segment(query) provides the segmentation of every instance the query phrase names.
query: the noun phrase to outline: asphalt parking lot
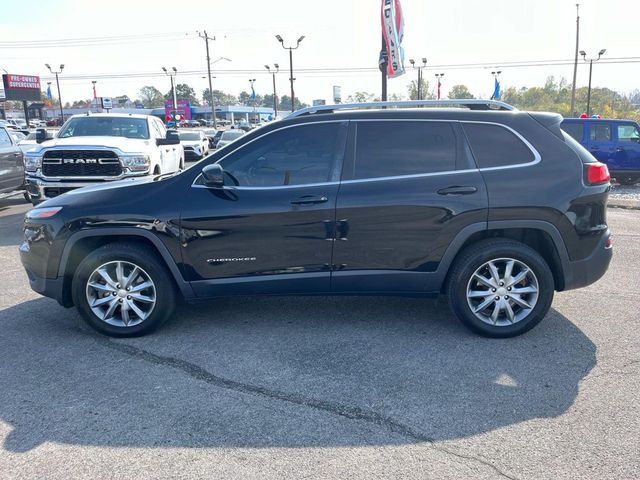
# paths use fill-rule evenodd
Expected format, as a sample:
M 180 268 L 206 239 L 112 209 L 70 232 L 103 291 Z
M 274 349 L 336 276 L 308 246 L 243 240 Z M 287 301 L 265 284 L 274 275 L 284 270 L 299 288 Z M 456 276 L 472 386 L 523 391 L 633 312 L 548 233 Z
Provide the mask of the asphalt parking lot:
M 536 329 L 519 338 L 492 341 L 471 335 L 456 322 L 444 304 L 428 300 L 396 298 L 241 298 L 184 307 L 160 332 L 139 339 L 117 340 L 100 337 L 81 327 L 77 314 L 31 292 L 17 254 L 22 216 L 28 207 L 19 198 L 0 201 L 0 477 L 5 478 L 168 478 L 410 478 L 640 478 L 640 210 L 609 209 L 615 245 L 614 262 L 604 278 L 586 289 L 558 294 L 548 317 Z

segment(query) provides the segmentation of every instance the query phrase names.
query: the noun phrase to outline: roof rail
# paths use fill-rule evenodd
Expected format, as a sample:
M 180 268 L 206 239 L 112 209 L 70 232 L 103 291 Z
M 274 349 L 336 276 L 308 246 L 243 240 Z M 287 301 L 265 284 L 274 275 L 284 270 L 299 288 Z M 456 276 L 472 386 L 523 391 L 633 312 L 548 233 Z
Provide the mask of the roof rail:
M 493 100 L 469 99 L 450 99 L 448 100 L 421 100 L 399 101 L 382 101 L 358 103 L 352 103 L 329 105 L 321 105 L 303 108 L 289 114 L 286 118 L 290 118 L 308 114 L 323 113 L 331 113 L 337 110 L 352 110 L 372 108 L 395 108 L 418 107 L 422 106 L 435 107 L 458 106 L 469 108 L 471 110 L 497 110 L 518 111 L 515 107 L 504 102 Z

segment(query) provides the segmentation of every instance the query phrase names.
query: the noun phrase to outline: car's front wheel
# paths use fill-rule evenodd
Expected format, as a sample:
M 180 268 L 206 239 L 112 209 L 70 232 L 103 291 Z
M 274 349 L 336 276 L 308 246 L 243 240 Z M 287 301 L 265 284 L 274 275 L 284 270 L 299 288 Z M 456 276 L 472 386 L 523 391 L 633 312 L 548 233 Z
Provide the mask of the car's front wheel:
M 73 301 L 84 320 L 97 331 L 112 336 L 134 336 L 146 334 L 158 327 L 172 314 L 176 301 L 175 289 L 169 273 L 166 268 L 150 250 L 135 244 L 113 243 L 99 248 L 88 255 L 80 264 L 75 273 L 72 284 Z
M 477 243 L 463 252 L 454 265 L 449 278 L 447 291 L 451 309 L 462 323 L 473 331 L 483 336 L 501 338 L 519 335 L 529 330 L 539 323 L 549 311 L 553 299 L 554 289 L 553 275 L 548 265 L 538 252 L 526 245 L 516 241 L 501 239 L 492 239 Z

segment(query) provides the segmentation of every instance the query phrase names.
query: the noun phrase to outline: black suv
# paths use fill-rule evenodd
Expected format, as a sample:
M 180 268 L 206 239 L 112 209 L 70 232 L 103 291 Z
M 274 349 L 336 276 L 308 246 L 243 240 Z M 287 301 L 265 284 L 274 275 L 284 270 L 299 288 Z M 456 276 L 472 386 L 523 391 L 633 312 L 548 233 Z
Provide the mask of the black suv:
M 233 295 L 361 295 L 448 296 L 451 309 L 465 325 L 481 335 L 509 338 L 534 327 L 548 313 L 555 292 L 591 285 L 605 273 L 613 254 L 606 219 L 606 204 L 610 186 L 608 169 L 560 129 L 561 115 L 520 112 L 501 102 L 479 101 L 415 102 L 312 107 L 253 131 L 182 172 L 79 189 L 43 203 L 26 215 L 21 256 L 32 288 L 68 307 L 75 305 L 88 324 L 107 335 L 125 336 L 145 334 L 170 317 L 179 299 L 191 300 Z M 459 108 L 401 108 L 453 104 Z

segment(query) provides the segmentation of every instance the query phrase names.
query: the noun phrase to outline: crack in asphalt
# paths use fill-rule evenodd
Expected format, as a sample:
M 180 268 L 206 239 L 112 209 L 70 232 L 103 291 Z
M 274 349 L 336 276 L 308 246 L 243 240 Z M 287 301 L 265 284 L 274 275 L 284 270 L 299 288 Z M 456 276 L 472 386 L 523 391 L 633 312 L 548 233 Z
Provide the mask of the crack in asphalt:
M 317 399 L 294 393 L 289 393 L 278 390 L 240 382 L 218 376 L 195 364 L 174 357 L 159 355 L 134 346 L 110 340 L 79 329 L 82 333 L 90 335 L 99 343 L 111 349 L 150 363 L 176 369 L 197 380 L 202 381 L 214 386 L 242 393 L 261 396 L 270 399 L 274 399 L 328 413 L 353 420 L 363 421 L 386 429 L 394 433 L 415 441 L 427 443 L 434 449 L 464 460 L 471 460 L 487 466 L 503 477 L 512 480 L 518 480 L 503 471 L 487 460 L 475 456 L 462 454 L 435 444 L 435 440 L 408 426 L 374 411 L 364 409 L 360 407 L 342 404 L 335 402 Z

